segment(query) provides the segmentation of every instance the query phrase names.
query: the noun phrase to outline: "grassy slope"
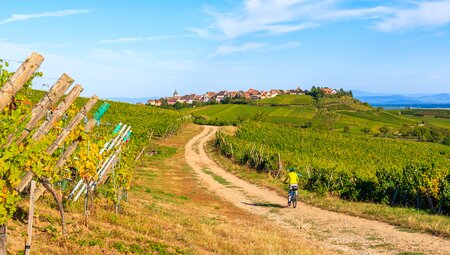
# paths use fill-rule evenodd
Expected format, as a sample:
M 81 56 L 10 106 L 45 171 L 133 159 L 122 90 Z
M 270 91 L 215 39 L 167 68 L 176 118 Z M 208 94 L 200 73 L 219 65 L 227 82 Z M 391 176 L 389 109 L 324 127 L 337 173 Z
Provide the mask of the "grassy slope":
M 255 102 L 255 104 L 264 105 L 311 105 L 315 104 L 315 100 L 310 96 L 306 95 L 281 95 L 273 98 L 269 98 L 265 99 Z
M 355 216 L 382 221 L 388 223 L 399 226 L 399 228 L 405 228 L 411 231 L 422 231 L 446 237 L 450 237 L 450 217 L 429 214 L 425 212 L 407 208 L 398 208 L 380 204 L 347 201 L 331 196 L 321 196 L 305 191 L 300 191 L 299 196 L 300 200 L 323 209 L 344 213 Z M 225 157 L 215 149 L 211 142 L 207 148 L 208 154 L 220 165 L 225 169 L 250 182 L 273 190 L 283 196 L 287 193 L 286 186 L 281 181 L 263 173 L 257 173 L 254 169 L 233 163 L 231 160 Z
M 285 95 L 259 101 L 260 105 L 236 105 L 232 104 L 222 105 L 211 105 L 202 107 L 182 109 L 183 112 L 206 117 L 207 119 L 214 120 L 236 121 L 240 117 L 248 117 L 255 113 L 264 113 L 267 117 L 269 121 L 277 123 L 302 124 L 308 121 L 315 122 L 314 117 L 318 109 L 326 108 L 338 114 L 338 120 L 333 124 L 333 128 L 337 129 L 341 129 L 345 126 L 350 127 L 350 133 L 359 133 L 362 128 L 366 127 L 375 132 L 382 126 L 394 128 L 399 128 L 403 125 L 409 125 L 426 121 L 433 125 L 446 128 L 450 128 L 450 120 L 446 119 L 400 115 L 392 111 L 377 110 L 364 105 L 349 98 L 340 99 L 330 98 L 321 99 L 317 109 L 316 105 L 297 105 L 287 106 L 282 104 L 287 102 L 291 103 L 295 103 L 295 96 L 301 101 L 307 96 Z M 280 105 L 272 106 L 273 102 L 280 102 Z
M 235 121 L 239 117 L 248 117 L 255 113 L 264 113 L 272 121 L 278 123 L 286 123 L 301 124 L 314 116 L 315 108 L 311 106 L 300 107 L 280 106 L 275 107 L 269 106 L 245 105 L 238 105 L 230 104 L 228 105 L 212 105 L 203 107 L 184 109 L 183 112 L 204 116 L 212 120 L 216 119 L 230 121 Z
M 112 131 L 116 125 L 120 122 L 130 125 L 133 127 L 134 136 L 138 136 L 141 138 L 147 138 L 152 129 L 154 137 L 162 136 L 166 131 L 166 123 L 170 123 L 171 125 L 175 125 L 182 121 L 178 121 L 183 115 L 175 111 L 150 107 L 143 105 L 138 105 L 120 102 L 106 101 L 111 105 L 101 120 L 102 124 L 99 129 L 99 126 L 94 130 L 101 129 L 106 129 L 108 133 Z M 30 100 L 35 103 L 39 101 L 47 92 L 39 90 L 30 90 Z M 79 110 L 88 100 L 88 98 L 82 97 L 76 99 L 75 104 Z M 99 100 L 88 114 L 90 118 L 95 112 L 106 100 Z
M 161 152 L 155 156 L 146 156 L 143 165 L 137 169 L 129 196 L 120 213 L 116 216 L 110 203 L 99 198 L 90 215 L 88 227 L 83 224 L 82 202 L 69 206 L 67 217 L 70 238 L 65 242 L 58 233 L 58 215 L 53 201 L 47 197 L 37 203 L 37 218 L 32 250 L 33 254 L 245 254 L 251 251 L 255 254 L 304 254 L 327 253 L 312 244 L 293 242 L 296 236 L 263 219 L 243 211 L 219 199 L 200 185 L 184 159 L 184 144 L 199 132 L 199 127 L 191 125 L 183 129 L 180 135 L 166 140 L 161 140 L 155 145 L 149 147 L 147 153 L 155 150 Z M 10 224 L 9 250 L 12 254 L 16 254 L 23 249 L 26 226 L 24 222 L 15 221 Z M 26 211 L 18 217 L 26 218 Z

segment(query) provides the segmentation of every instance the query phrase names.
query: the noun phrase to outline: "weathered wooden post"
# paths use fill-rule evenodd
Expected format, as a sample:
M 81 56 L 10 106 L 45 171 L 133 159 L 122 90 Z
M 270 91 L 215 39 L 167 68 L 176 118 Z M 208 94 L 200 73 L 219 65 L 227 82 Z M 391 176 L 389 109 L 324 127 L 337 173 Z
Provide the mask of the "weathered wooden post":
M 28 222 L 27 239 L 25 247 L 25 255 L 29 255 L 31 250 L 32 237 L 33 229 L 34 214 L 35 198 L 35 193 L 36 183 L 33 179 L 33 181 L 31 181 L 30 194 L 30 205 L 28 217 Z
M 81 85 L 76 85 L 63 100 L 58 106 L 54 112 L 50 120 L 46 120 L 33 135 L 32 138 L 34 140 L 40 140 L 44 135 L 48 133 L 53 126 L 59 121 L 70 106 L 81 93 L 83 89 Z
M 0 255 L 7 255 L 7 248 L 6 244 L 7 240 L 7 228 L 6 224 L 0 226 Z
M 85 125 L 84 132 L 88 133 L 94 128 L 96 124 L 100 122 L 100 120 L 104 114 L 108 109 L 110 105 L 110 104 L 106 103 L 106 102 L 102 104 L 102 105 L 97 111 L 94 115 L 94 118 L 89 120 L 89 122 Z M 76 149 L 78 145 L 79 141 L 75 140 L 64 152 L 63 154 L 58 161 L 56 165 L 57 168 L 62 168 L 67 160 L 68 160 L 73 153 Z
M 43 194 L 46 190 L 45 186 L 41 185 L 38 185 L 38 186 L 35 193 L 35 201 L 37 202 L 39 199 Z
M 78 145 L 79 141 L 77 140 L 75 140 L 70 146 L 66 148 L 64 152 L 59 159 L 56 165 L 56 168 L 62 168 L 66 162 L 75 151 Z M 89 133 L 92 130 L 96 123 L 96 120 L 92 119 L 86 124 L 84 131 L 85 133 Z
M 21 89 L 22 89 L 25 84 L 32 76 L 42 63 L 44 60 L 43 56 L 37 53 L 33 52 L 22 64 L 13 75 L 13 76 L 8 79 L 5 85 L 1 88 L 0 93 L 0 111 L 2 111 L 5 107 L 11 103 L 13 99 L 15 94 Z
M 72 130 L 85 118 L 87 114 L 97 102 L 99 98 L 95 95 L 90 98 L 90 99 L 85 105 L 70 122 L 63 130 L 53 143 L 51 144 L 47 150 L 47 153 L 51 155 L 62 144 L 69 135 Z
M 70 106 L 72 104 L 82 91 L 83 89 L 80 85 L 76 85 L 69 93 L 63 101 L 59 104 L 57 108 L 53 113 L 51 120 L 46 120 L 33 135 L 32 138 L 34 140 L 38 140 L 42 138 L 60 119 Z M 33 175 L 32 172 L 28 172 L 22 179 L 20 185 L 15 189 L 22 192 L 31 180 Z
M 278 154 L 278 171 L 275 177 L 275 179 L 277 179 L 279 175 L 282 171 L 283 169 L 283 165 L 281 160 L 281 156 L 282 155 Z
M 71 121 L 64 129 L 61 133 L 49 147 L 47 150 L 48 154 L 52 155 L 57 148 L 63 143 L 73 129 L 76 127 L 92 108 L 96 103 L 98 98 L 95 94 L 85 105 Z M 60 158 L 56 167 L 59 168 L 59 161 L 63 160 L 65 154 L 65 160 L 67 160 L 75 150 L 78 144 L 78 141 L 74 141 L 72 145 L 68 148 Z M 37 190 L 36 195 L 36 202 L 42 196 L 46 189 L 44 186 L 40 186 Z M 85 127 L 85 133 L 86 131 L 86 127 L 90 128 L 87 133 L 95 126 L 96 120 L 94 120 L 94 124 L 90 124 Z M 61 163 L 64 165 L 65 161 Z
M 24 130 L 19 138 L 16 142 L 17 145 L 21 143 L 28 135 L 34 128 L 36 128 L 39 123 L 45 116 L 48 112 L 50 107 L 55 105 L 62 96 L 68 89 L 74 81 L 73 79 L 66 74 L 63 74 L 56 82 L 48 92 L 37 104 L 32 110 L 31 119 L 27 124 Z

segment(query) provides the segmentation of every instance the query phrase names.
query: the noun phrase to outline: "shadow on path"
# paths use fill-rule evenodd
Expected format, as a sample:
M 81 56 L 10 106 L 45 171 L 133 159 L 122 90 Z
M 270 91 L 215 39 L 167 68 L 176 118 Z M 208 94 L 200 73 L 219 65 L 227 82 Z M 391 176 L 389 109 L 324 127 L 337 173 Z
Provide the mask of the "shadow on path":
M 271 203 L 256 203 L 240 202 L 243 204 L 253 206 L 262 207 L 266 207 L 281 208 L 285 208 L 288 206 L 284 205 L 277 204 Z

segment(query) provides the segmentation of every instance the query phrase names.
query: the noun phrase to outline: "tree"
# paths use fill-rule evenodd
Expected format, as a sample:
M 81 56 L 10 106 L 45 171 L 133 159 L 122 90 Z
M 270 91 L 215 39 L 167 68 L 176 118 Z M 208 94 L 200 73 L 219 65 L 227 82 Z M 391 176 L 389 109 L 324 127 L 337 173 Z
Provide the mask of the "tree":
M 183 108 L 183 104 L 181 102 L 177 101 L 173 106 L 174 109 L 179 110 Z
M 222 100 L 222 104 L 229 104 L 231 102 L 232 98 L 227 96 L 223 98 L 225 99 Z

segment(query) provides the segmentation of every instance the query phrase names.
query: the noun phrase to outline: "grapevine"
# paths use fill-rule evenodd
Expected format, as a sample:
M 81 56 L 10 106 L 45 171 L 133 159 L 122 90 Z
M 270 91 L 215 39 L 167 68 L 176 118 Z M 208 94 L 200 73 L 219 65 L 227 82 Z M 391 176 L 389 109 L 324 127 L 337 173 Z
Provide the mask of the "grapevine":
M 340 133 L 297 128 L 286 125 L 253 122 L 249 122 L 244 124 L 234 137 L 218 133 L 215 145 L 227 156 L 242 164 L 247 164 L 261 171 L 270 171 L 275 173 L 278 165 L 278 153 L 286 165 L 299 166 L 299 171 L 303 178 L 303 188 L 320 193 L 333 193 L 349 200 L 365 201 L 423 208 L 422 204 L 426 204 L 429 209 L 445 213 L 449 213 L 450 208 L 448 192 L 450 169 L 450 149 L 443 145 L 344 134 Z

